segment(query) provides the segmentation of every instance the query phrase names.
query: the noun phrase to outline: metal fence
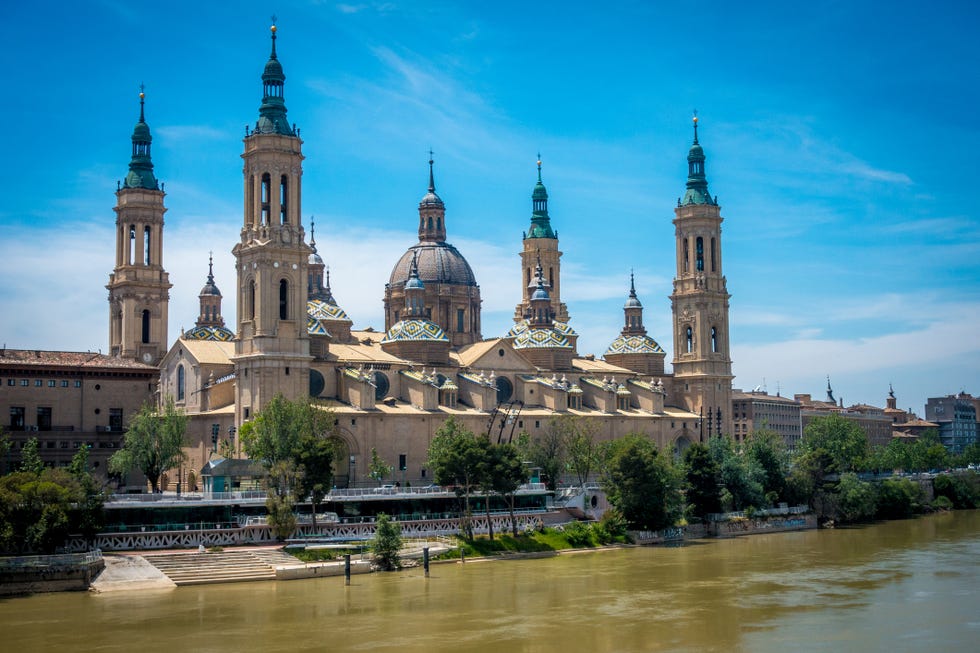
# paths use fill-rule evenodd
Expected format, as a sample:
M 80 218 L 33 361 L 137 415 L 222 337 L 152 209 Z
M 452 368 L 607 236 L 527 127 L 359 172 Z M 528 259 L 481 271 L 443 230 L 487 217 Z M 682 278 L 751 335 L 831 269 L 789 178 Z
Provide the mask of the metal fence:
M 0 569 L 23 569 L 28 568 L 78 566 L 93 563 L 102 559 L 102 554 L 100 550 L 81 553 L 74 553 L 46 555 L 0 557 Z

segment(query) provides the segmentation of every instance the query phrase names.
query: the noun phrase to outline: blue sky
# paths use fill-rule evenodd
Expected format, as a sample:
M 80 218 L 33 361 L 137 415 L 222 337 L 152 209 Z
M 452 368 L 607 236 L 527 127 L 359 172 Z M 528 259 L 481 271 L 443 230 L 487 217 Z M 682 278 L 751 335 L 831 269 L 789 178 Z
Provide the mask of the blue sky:
M 0 107 L 0 227 L 0 337 L 8 347 L 106 351 L 108 318 L 105 285 L 113 264 L 114 190 L 127 170 L 140 81 L 145 84 L 156 174 L 166 185 L 165 265 L 171 275 L 170 338 L 193 323 L 212 248 L 227 319 L 234 316 L 233 248 L 242 220 L 241 138 L 257 117 L 271 14 L 277 13 L 289 119 L 300 127 L 304 143 L 303 215 L 316 216 L 318 249 L 331 267 L 334 294 L 358 327 L 382 328 L 382 288 L 400 254 L 416 240 L 417 203 L 426 189 L 428 148 L 435 150 L 437 190 L 446 204 L 449 238 L 471 262 L 484 295 L 483 336 L 503 335 L 520 294 L 520 236 L 529 224 L 537 151 L 563 253 L 563 291 L 582 352 L 602 353 L 619 332 L 632 268 L 649 332 L 671 353 L 669 300 L 674 264 L 673 208 L 684 189 L 692 110 L 698 108 L 710 190 L 722 205 L 724 265 L 730 292 L 735 387 L 823 396 L 827 374 L 844 402 L 882 405 L 891 382 L 902 406 L 922 413 L 925 397 L 980 389 L 980 225 L 975 197 L 980 132 L 977 41 L 978 5 L 969 2 L 653 3 L 538 2 L 444 3 L 287 1 L 219 3 L 39 2 L 7 7 L 5 91 Z

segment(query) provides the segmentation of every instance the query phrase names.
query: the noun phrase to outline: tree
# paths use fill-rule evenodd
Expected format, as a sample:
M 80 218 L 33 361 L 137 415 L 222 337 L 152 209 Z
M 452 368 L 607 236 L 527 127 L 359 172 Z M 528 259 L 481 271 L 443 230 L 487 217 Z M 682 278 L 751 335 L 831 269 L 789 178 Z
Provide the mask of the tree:
M 841 475 L 840 481 L 838 485 L 838 504 L 840 515 L 845 521 L 852 522 L 863 521 L 873 517 L 876 510 L 876 493 L 874 488 L 870 483 L 859 480 L 856 474 L 849 472 Z
M 842 473 L 862 468 L 868 453 L 868 442 L 866 433 L 858 424 L 837 414 L 816 417 L 807 425 L 799 450 L 799 456 L 811 455 L 820 461 L 820 472 L 825 475 L 831 473 Z
M 656 445 L 644 435 L 632 433 L 613 443 L 602 479 L 602 484 L 610 502 L 634 529 L 656 530 L 673 525 L 680 514 L 681 498 L 679 490 L 680 479 L 669 457 L 657 449 Z
M 336 419 L 330 411 L 321 410 L 305 398 L 290 402 L 278 393 L 253 420 L 242 425 L 240 436 L 244 450 L 251 459 L 260 461 L 269 472 L 266 482 L 269 492 L 267 502 L 270 524 L 281 540 L 295 532 L 296 521 L 293 509 L 297 501 L 310 497 L 314 516 L 314 529 L 317 506 L 329 490 L 334 452 L 330 437 L 336 434 Z
M 584 485 L 599 463 L 601 448 L 596 438 L 601 425 L 593 418 L 571 417 L 573 427 L 566 432 L 565 450 L 567 453 L 568 467 L 575 475 L 580 485 Z
M 460 525 L 462 531 L 472 536 L 468 521 L 470 514 L 469 495 L 481 483 L 481 472 L 485 465 L 484 449 L 478 439 L 488 440 L 487 436 L 477 436 L 451 416 L 436 432 L 428 450 L 428 464 L 431 469 L 436 483 L 447 486 L 455 486 L 457 496 L 462 497 L 464 501 L 464 509 Z
M 40 476 L 44 469 L 44 464 L 39 453 L 39 443 L 37 437 L 32 437 L 23 446 L 21 452 L 21 464 L 19 470 L 36 476 Z
M 575 429 L 573 416 L 566 415 L 551 418 L 546 432 L 540 437 L 532 440 L 529 451 L 531 461 L 536 466 L 540 468 L 545 477 L 548 489 L 555 490 L 566 467 L 567 457 L 566 444 L 573 434 Z
M 371 546 L 375 564 L 382 571 L 392 571 L 400 568 L 400 562 L 399 553 L 402 543 L 399 525 L 391 520 L 386 514 L 380 513 L 377 517 L 375 534 Z
M 0 474 L 4 474 L 8 472 L 7 457 L 12 447 L 12 443 L 9 438 L 4 428 L 0 425 L 0 464 L 3 464 L 0 468 Z
M 176 408 L 172 398 L 168 397 L 161 414 L 146 403 L 130 420 L 122 448 L 109 459 L 109 468 L 111 472 L 126 473 L 135 470 L 142 472 L 150 482 L 152 491 L 159 492 L 159 479 L 164 472 L 177 466 L 185 457 L 183 450 L 187 419 L 183 411 Z
M 767 503 L 761 480 L 763 476 L 762 469 L 751 459 L 741 453 L 730 436 L 711 436 L 708 445 L 710 454 L 719 468 L 719 476 L 723 490 L 723 509 L 742 510 L 749 507 L 760 507 Z
M 529 470 L 523 462 L 518 448 L 509 442 L 490 447 L 493 454 L 492 489 L 503 496 L 507 500 L 513 536 L 517 537 L 518 533 L 515 511 L 516 492 L 522 484 L 527 483 L 529 476 Z
M 89 452 L 89 446 L 81 447 L 73 457 L 67 469 L 77 485 L 75 493 L 75 502 L 70 516 L 72 525 L 85 539 L 91 545 L 97 533 L 101 531 L 105 522 L 105 517 L 103 508 L 106 496 L 105 488 L 92 473 L 88 460 Z
M 380 487 L 384 479 L 391 474 L 393 470 L 393 466 L 389 464 L 380 457 L 375 448 L 372 447 L 371 454 L 371 458 L 368 469 L 370 477 L 376 481 Z
M 690 511 L 693 516 L 703 519 L 706 515 L 721 512 L 721 506 L 719 493 L 720 475 L 720 468 L 711 456 L 707 446 L 701 443 L 694 443 L 685 450 L 683 458 L 683 466 L 685 477 L 686 500 Z
M 752 433 L 745 443 L 744 451 L 753 466 L 758 472 L 758 478 L 768 503 L 773 504 L 784 495 L 789 462 L 784 441 L 781 435 L 771 430 L 763 429 Z

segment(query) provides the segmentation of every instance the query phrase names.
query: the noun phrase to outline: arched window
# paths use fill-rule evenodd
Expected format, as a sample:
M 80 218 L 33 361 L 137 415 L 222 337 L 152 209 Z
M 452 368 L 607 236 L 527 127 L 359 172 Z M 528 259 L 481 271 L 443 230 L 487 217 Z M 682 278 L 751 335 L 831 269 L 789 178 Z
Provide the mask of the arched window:
M 717 272 L 716 253 L 716 240 L 713 236 L 711 239 L 711 247 L 710 251 L 711 263 L 711 272 Z
M 151 265 L 151 230 L 149 226 L 144 226 L 144 240 L 143 244 L 144 252 L 144 265 Z
M 136 230 L 135 225 L 130 225 L 129 230 L 129 251 L 126 263 L 131 265 L 136 263 Z
M 288 319 L 288 281 L 285 279 L 281 279 L 279 286 L 279 317 L 282 321 Z
M 697 271 L 704 271 L 704 246 L 702 237 L 698 237 L 696 240 L 696 267 Z
M 262 175 L 261 182 L 261 224 L 265 226 L 269 225 L 270 215 L 271 176 L 267 173 L 266 173 Z
M 689 243 L 687 238 L 683 238 L 683 248 L 684 252 L 683 257 L 684 262 L 683 269 L 684 272 L 689 272 L 690 268 L 689 263 Z
M 531 280 L 531 269 L 527 267 L 526 272 L 526 286 L 530 286 Z
M 433 219 L 430 215 L 427 220 L 427 230 L 432 231 L 433 229 Z
M 255 309 L 256 289 L 254 280 L 250 280 L 247 287 L 245 300 L 246 306 L 246 318 L 253 321 L 255 317 Z
M 691 327 L 687 327 L 686 332 L 686 352 L 691 353 L 693 349 L 693 332 Z
M 711 349 L 713 353 L 718 353 L 717 335 L 717 331 L 715 327 L 711 327 Z
M 177 401 L 183 401 L 185 398 L 185 371 L 183 365 L 179 365 L 177 369 Z
M 441 217 L 437 217 L 436 224 L 437 230 L 441 231 L 443 227 L 442 226 L 442 219 Z
M 288 182 L 286 175 L 282 175 L 280 182 L 280 224 L 287 224 L 288 222 L 287 212 Z
M 141 342 L 147 345 L 150 341 L 150 310 L 143 310 L 141 317 Z

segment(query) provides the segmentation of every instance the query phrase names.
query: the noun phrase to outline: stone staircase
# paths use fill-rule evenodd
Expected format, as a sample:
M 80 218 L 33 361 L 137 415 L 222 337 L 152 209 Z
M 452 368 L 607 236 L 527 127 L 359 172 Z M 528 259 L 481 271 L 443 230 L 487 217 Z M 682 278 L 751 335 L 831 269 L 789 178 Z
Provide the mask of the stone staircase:
M 277 549 L 265 550 L 227 550 L 219 552 L 205 553 L 192 552 L 186 553 L 173 553 L 143 554 L 143 558 L 166 575 L 178 586 L 265 580 L 276 580 L 275 566 L 295 566 L 303 563 Z

